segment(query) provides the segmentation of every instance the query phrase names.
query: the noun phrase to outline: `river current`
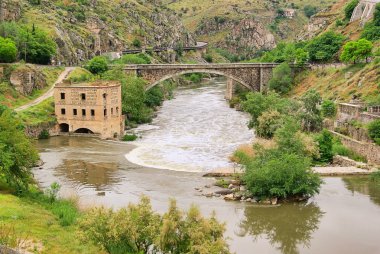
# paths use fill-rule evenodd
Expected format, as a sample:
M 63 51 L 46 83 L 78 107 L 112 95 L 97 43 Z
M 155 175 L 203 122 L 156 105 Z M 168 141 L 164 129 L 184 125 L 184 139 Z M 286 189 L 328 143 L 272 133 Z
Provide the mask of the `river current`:
M 167 210 L 169 198 L 176 198 L 179 206 L 187 210 L 192 203 L 198 205 L 205 217 L 215 210 L 219 220 L 226 223 L 226 233 L 231 250 L 237 254 L 264 253 L 282 253 L 286 254 L 313 253 L 380 254 L 380 184 L 369 180 L 367 177 L 325 177 L 320 193 L 306 203 L 286 204 L 276 207 L 264 207 L 242 202 L 226 202 L 220 198 L 205 198 L 194 187 L 202 187 L 206 193 L 214 191 L 216 187 L 206 188 L 216 180 L 202 177 L 203 172 L 216 168 L 231 166 L 228 157 L 238 145 L 245 143 L 254 138 L 252 131 L 247 128 L 248 116 L 229 108 L 223 97 L 225 88 L 222 81 L 209 83 L 197 88 L 177 90 L 174 100 L 166 101 L 152 124 L 139 127 L 136 131 L 143 137 L 133 143 L 105 141 L 93 138 L 77 137 L 56 137 L 38 141 L 41 159 L 46 163 L 41 167 L 34 169 L 34 174 L 41 187 L 45 188 L 55 181 L 62 185 L 61 195 L 66 197 L 74 195 L 79 197 L 80 205 L 84 207 L 103 205 L 117 209 L 128 205 L 129 202 L 137 202 L 140 196 L 144 194 L 150 197 L 154 209 L 162 214 Z

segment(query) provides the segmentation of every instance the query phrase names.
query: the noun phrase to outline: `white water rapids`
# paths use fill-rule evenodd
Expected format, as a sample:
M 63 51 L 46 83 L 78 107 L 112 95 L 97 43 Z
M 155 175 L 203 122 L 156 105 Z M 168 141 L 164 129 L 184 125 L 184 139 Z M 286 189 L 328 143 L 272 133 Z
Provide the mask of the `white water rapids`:
M 230 108 L 224 97 L 226 86 L 224 81 L 209 81 L 198 88 L 183 88 L 176 91 L 174 99 L 164 102 L 152 124 L 148 125 L 143 125 L 133 131 L 143 137 L 132 143 L 138 147 L 126 155 L 127 159 L 133 163 L 143 166 L 180 171 L 201 172 L 219 168 L 223 168 L 231 166 L 228 158 L 239 145 L 250 142 L 253 138 L 253 131 L 248 129 L 247 125 L 249 120 L 249 115 Z

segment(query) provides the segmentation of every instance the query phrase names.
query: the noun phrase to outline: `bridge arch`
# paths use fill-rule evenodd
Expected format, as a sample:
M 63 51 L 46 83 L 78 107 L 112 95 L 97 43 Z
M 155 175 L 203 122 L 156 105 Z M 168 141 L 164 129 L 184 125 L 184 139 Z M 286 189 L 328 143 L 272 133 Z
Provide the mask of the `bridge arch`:
M 79 128 L 75 130 L 74 133 L 87 134 L 94 134 L 94 132 L 87 128 Z
M 147 90 L 151 89 L 152 88 L 162 82 L 169 79 L 186 74 L 197 73 L 205 73 L 218 75 L 226 77 L 231 79 L 235 81 L 250 90 L 252 89 L 252 87 L 241 79 L 232 75 L 228 74 L 224 72 L 211 69 L 197 69 L 193 70 L 183 70 L 165 75 L 158 80 L 149 85 L 146 89 Z
M 65 123 L 61 123 L 60 125 L 59 123 L 59 128 L 60 132 L 64 133 L 68 133 L 69 131 L 69 124 Z

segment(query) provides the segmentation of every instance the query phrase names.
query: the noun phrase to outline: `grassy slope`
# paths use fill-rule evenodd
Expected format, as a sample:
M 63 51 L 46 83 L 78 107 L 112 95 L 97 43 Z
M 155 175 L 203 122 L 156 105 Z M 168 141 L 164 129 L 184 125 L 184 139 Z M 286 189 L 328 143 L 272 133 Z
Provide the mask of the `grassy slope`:
M 34 252 L 42 247 L 42 250 L 35 253 L 58 253 L 62 254 L 81 253 L 103 253 L 96 247 L 88 244 L 84 244 L 80 242 L 77 236 L 77 228 L 75 225 L 64 227 L 60 226 L 59 222 L 52 212 L 46 209 L 41 205 L 25 198 L 20 198 L 10 194 L 0 192 L 0 224 L 14 227 L 17 236 L 27 240 L 30 251 Z
M 48 99 L 47 99 L 39 104 L 31 107 L 28 109 L 21 111 L 17 113 L 18 117 L 22 120 L 22 122 L 29 126 L 36 126 L 40 124 L 52 124 L 56 122 L 56 119 L 54 115 L 54 102 L 52 97 Z

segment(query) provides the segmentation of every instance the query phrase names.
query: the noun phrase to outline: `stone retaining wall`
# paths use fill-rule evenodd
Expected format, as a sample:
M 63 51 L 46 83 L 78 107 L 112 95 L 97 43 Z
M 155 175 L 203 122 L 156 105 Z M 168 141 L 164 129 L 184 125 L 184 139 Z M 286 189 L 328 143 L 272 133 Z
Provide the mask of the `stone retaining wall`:
M 348 137 L 339 133 L 332 131 L 330 131 L 331 133 L 340 138 L 342 144 L 355 152 L 365 157 L 370 164 L 380 165 L 380 146 L 377 145 L 373 143 L 361 142 Z
M 37 139 L 40 133 L 44 130 L 48 130 L 50 136 L 55 136 L 59 135 L 59 126 L 56 124 L 40 124 L 42 125 L 34 126 L 26 126 L 25 128 L 25 132 L 28 137 L 32 138 Z

